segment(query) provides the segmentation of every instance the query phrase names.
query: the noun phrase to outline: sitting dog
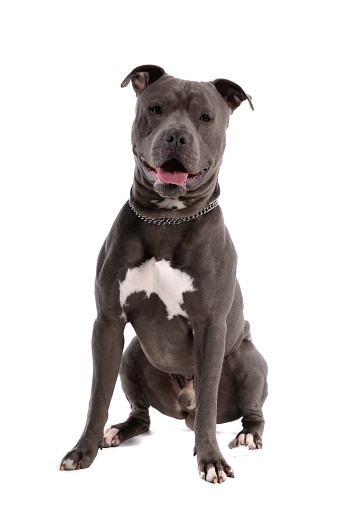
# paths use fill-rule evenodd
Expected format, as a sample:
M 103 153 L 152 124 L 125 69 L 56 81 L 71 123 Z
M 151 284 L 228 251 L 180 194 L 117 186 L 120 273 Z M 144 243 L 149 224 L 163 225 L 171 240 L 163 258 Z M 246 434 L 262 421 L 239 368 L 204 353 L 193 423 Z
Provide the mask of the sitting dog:
M 158 66 L 146 65 L 135 68 L 122 83 L 123 88 L 131 82 L 137 97 L 136 116 L 132 130 L 132 145 L 136 165 L 130 199 L 121 210 L 99 254 L 96 277 L 96 301 L 98 314 L 94 324 L 92 345 L 94 370 L 90 402 L 86 426 L 77 444 L 63 459 L 59 468 L 69 470 L 89 467 L 96 456 L 99 448 L 119 445 L 125 441 L 148 430 L 150 426 L 149 406 L 171 417 L 182 419 L 195 434 L 195 447 L 200 477 L 209 482 L 220 483 L 235 475 L 221 453 L 216 438 L 216 424 L 242 419 L 242 429 L 236 438 L 235 445 L 244 445 L 252 449 L 261 448 L 264 423 L 262 407 L 267 395 L 267 364 L 252 342 L 249 323 L 244 320 L 242 294 L 236 278 L 237 255 L 217 201 L 219 194 L 218 176 L 226 143 L 226 131 L 231 113 L 246 99 L 253 110 L 251 99 L 239 85 L 222 78 L 211 82 L 198 82 L 175 79 Z M 108 410 L 119 370 L 123 389 L 131 406 L 131 413 L 125 422 L 113 425 L 102 433 L 108 417 Z M 124 352 L 124 327 L 129 321 L 137 334 Z

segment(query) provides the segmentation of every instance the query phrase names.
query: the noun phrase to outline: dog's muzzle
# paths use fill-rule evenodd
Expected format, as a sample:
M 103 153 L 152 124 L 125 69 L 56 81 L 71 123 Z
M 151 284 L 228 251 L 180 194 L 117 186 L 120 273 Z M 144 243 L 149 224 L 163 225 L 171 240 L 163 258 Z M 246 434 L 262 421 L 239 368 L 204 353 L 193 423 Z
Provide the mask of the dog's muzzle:
M 140 157 L 143 172 L 147 179 L 153 184 L 154 188 L 161 196 L 175 198 L 184 194 L 190 189 L 196 187 L 201 182 L 208 171 L 210 167 L 207 167 L 200 171 L 194 174 L 187 172 L 181 162 L 174 158 L 167 161 L 160 167 L 153 167 L 144 159 Z

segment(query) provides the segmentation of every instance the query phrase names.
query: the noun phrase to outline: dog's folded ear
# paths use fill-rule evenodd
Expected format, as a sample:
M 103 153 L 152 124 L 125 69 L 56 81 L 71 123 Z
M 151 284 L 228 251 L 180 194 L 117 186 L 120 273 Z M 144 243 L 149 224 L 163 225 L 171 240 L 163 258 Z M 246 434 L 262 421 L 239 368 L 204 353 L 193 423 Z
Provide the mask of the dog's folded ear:
M 247 99 L 249 103 L 252 110 L 255 110 L 252 103 L 251 96 L 245 93 L 241 87 L 235 83 L 226 79 L 217 79 L 212 82 L 225 101 L 227 102 L 233 112 L 243 101 Z
M 134 91 L 138 94 L 143 90 L 149 85 L 154 82 L 162 76 L 166 74 L 163 68 L 155 65 L 144 65 L 137 67 L 131 71 L 121 84 L 121 87 L 126 87 L 131 80 Z

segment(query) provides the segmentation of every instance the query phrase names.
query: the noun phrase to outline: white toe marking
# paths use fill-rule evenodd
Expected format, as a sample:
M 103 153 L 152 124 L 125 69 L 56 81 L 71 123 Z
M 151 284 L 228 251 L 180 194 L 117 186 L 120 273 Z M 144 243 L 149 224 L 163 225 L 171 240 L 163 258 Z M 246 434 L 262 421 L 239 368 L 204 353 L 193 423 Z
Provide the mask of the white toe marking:
M 254 449 L 256 448 L 256 444 L 255 446 L 253 435 L 251 433 L 247 433 L 249 434 L 246 434 L 246 439 L 245 443 L 249 448 Z
M 223 479 L 222 480 L 222 482 L 223 482 L 227 480 L 227 476 L 225 472 L 222 470 L 218 472 L 219 478 Z
M 217 482 L 217 475 L 214 467 L 210 467 L 207 472 L 206 481 L 211 482 Z
M 238 445 L 242 445 L 241 446 L 245 445 L 245 433 L 244 435 L 243 433 L 239 435 L 238 440 Z
M 118 437 L 116 435 L 118 434 L 119 430 L 120 429 L 112 428 L 107 429 L 109 430 L 105 430 L 104 440 L 110 447 L 112 444 L 116 445 L 120 445 L 120 441 Z
M 65 461 L 64 459 L 63 466 L 64 466 L 66 470 L 75 470 L 77 465 L 76 465 L 74 461 L 70 459 L 66 459 Z
M 157 208 L 162 209 L 181 209 L 186 208 L 186 206 L 183 201 L 181 201 L 178 199 L 169 198 L 165 198 L 165 199 L 159 202 L 158 200 L 152 200 L 152 204 L 153 202 Z
M 148 299 L 152 293 L 157 294 L 166 307 L 168 320 L 177 315 L 188 317 L 186 313 L 181 307 L 183 303 L 183 293 L 196 291 L 193 285 L 193 279 L 186 273 L 178 269 L 172 268 L 169 261 L 165 260 L 157 260 L 153 257 L 136 268 L 128 269 L 124 281 L 120 282 L 120 304 L 123 311 L 127 299 L 131 294 L 139 292 L 145 292 Z

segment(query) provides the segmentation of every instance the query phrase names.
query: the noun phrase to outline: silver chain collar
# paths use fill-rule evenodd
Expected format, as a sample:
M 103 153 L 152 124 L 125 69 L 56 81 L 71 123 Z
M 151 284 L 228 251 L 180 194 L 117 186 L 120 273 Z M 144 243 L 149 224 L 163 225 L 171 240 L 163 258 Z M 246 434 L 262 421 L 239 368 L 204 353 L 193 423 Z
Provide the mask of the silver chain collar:
M 137 212 L 129 202 L 129 206 L 138 218 L 150 224 L 163 225 L 170 225 L 181 224 L 179 223 L 190 221 L 205 214 L 209 212 L 218 206 L 218 200 L 214 200 L 216 201 L 211 202 L 207 207 L 195 214 L 190 216 L 179 218 L 167 218 L 165 217 L 157 219 L 151 218 L 152 217 L 143 216 Z

